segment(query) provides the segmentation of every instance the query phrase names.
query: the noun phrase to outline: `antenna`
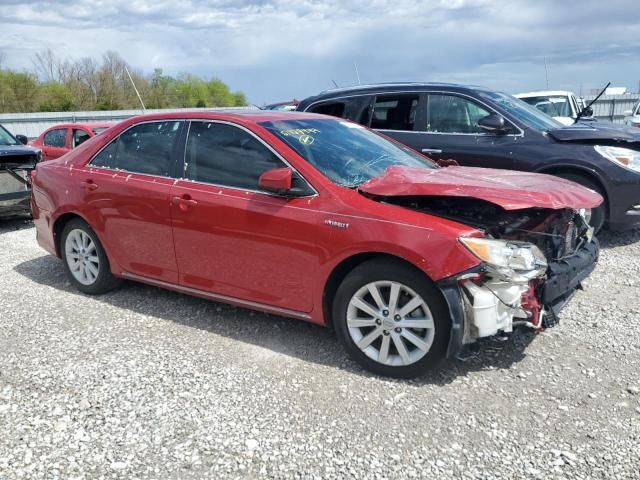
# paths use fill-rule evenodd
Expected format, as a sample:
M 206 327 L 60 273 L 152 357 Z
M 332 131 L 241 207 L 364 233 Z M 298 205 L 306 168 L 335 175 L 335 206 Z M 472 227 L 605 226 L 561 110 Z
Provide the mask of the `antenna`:
M 143 112 L 144 114 L 146 111 L 146 109 L 142 99 L 131 76 L 129 71 L 126 65 L 124 65 L 124 68 L 127 74 L 129 79 L 131 82 L 135 92 L 141 104 Z
M 336 88 L 339 88 L 338 84 L 335 82 L 336 81 L 332 79 L 331 81 L 332 81 Z
M 548 71 L 547 64 L 546 55 L 544 58 L 545 73 L 546 81 L 546 85 L 547 91 L 549 88 Z
M 354 60 L 354 65 L 357 78 L 359 86 L 360 84 L 361 86 L 361 82 L 357 65 L 355 61 Z

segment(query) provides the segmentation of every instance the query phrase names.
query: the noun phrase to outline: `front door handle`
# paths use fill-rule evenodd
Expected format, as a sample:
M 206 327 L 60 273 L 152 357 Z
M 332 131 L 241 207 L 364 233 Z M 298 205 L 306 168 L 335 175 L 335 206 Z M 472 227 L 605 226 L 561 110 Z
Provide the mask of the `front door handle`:
M 85 189 L 87 191 L 92 191 L 97 189 L 98 187 L 98 185 L 91 180 L 81 181 L 81 187 Z
M 441 154 L 443 150 L 439 149 L 423 148 L 421 151 L 426 154 Z
M 189 194 L 185 194 L 181 196 L 173 196 L 171 199 L 171 203 L 176 206 L 183 211 L 188 211 L 197 206 L 198 202 L 195 200 L 193 200 Z

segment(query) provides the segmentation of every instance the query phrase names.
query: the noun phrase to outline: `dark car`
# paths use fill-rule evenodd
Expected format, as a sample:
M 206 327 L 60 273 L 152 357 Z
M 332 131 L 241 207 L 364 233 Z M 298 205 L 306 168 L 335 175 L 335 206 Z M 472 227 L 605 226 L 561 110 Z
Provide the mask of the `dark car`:
M 30 185 L 29 172 L 34 169 L 41 156 L 40 150 L 25 145 L 27 138 L 23 136 L 14 136 L 0 125 L 0 216 L 6 216 L 30 212 Z
M 430 83 L 404 83 L 363 86 L 327 91 L 304 100 L 298 105 L 298 110 L 332 115 L 349 119 L 378 130 L 436 160 L 452 159 L 463 165 L 548 173 L 571 180 L 598 192 L 605 198 L 605 203 L 591 212 L 591 223 L 597 231 L 606 221 L 612 229 L 624 229 L 640 223 L 640 139 L 622 130 L 600 128 L 587 124 L 579 124 L 566 127 L 524 102 L 504 93 L 489 90 L 481 87 Z

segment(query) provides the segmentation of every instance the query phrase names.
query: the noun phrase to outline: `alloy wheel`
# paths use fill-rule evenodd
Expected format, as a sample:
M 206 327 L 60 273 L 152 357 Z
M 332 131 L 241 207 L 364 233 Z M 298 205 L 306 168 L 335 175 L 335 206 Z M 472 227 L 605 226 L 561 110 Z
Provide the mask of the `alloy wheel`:
M 75 229 L 70 231 L 66 238 L 65 245 L 65 256 L 70 271 L 75 279 L 83 285 L 92 285 L 97 279 L 100 269 L 100 262 L 96 246 L 91 237 L 84 231 L 80 229 Z
M 362 286 L 350 299 L 347 310 L 347 327 L 352 340 L 363 353 L 376 362 L 391 366 L 405 366 L 417 362 L 429 352 L 435 335 L 435 326 L 431 311 L 422 297 L 413 290 L 402 283 L 390 281 L 375 281 Z

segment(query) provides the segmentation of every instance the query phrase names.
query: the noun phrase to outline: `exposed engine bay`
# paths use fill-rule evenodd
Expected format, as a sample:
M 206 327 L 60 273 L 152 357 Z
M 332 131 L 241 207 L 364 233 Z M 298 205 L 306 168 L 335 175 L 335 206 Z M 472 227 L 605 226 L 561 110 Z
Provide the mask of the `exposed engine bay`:
M 536 329 L 547 328 L 556 325 L 558 311 L 588 273 L 583 273 L 597 259 L 598 249 L 588 222 L 589 210 L 532 208 L 508 211 L 497 205 L 475 198 L 421 196 L 417 197 L 387 197 L 383 201 L 472 226 L 484 232 L 483 239 L 460 239 L 476 256 L 481 257 L 474 249 L 486 249 L 485 243 L 498 250 L 497 256 L 503 255 L 507 263 L 485 261 L 479 271 L 461 276 L 458 281 L 464 303 L 465 321 L 464 343 L 473 343 L 476 339 L 494 335 L 500 332 L 511 332 L 514 326 L 520 324 Z

